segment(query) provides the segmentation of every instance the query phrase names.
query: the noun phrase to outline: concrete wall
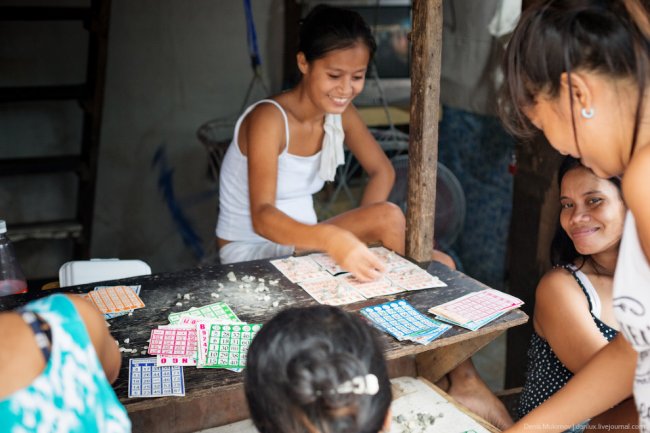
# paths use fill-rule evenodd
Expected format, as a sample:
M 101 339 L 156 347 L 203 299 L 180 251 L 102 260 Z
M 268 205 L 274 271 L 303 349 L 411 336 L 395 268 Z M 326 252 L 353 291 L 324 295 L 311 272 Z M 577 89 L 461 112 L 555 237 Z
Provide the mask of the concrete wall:
M 112 5 L 105 98 L 92 248 L 93 257 L 138 258 L 147 261 L 156 273 L 193 267 L 199 259 L 182 241 L 181 233 L 157 184 L 162 167 L 153 164 L 155 152 L 164 148 L 177 204 L 184 213 L 206 252 L 212 249 L 216 216 L 216 198 L 213 182 L 209 179 L 206 152 L 196 135 L 199 126 L 212 119 L 231 119 L 239 110 L 252 77 L 246 42 L 246 27 L 242 0 L 113 0 Z M 4 23 L 0 28 L 0 73 L 0 86 L 11 85 L 74 83 L 83 79 L 86 57 L 86 34 L 79 23 L 34 24 L 30 23 Z M 55 103 L 0 104 L 0 157 L 74 153 L 78 149 L 81 115 L 75 103 Z M 0 216 L 11 223 L 73 216 L 76 190 L 74 175 L 25 178 L 0 178 Z M 281 78 L 283 22 L 282 0 L 253 0 L 252 4 L 265 79 L 272 92 L 279 90 Z M 23 265 L 30 276 L 51 276 L 68 257 L 69 247 L 23 242 L 17 245 Z M 265 96 L 261 86 L 255 86 L 251 100 Z

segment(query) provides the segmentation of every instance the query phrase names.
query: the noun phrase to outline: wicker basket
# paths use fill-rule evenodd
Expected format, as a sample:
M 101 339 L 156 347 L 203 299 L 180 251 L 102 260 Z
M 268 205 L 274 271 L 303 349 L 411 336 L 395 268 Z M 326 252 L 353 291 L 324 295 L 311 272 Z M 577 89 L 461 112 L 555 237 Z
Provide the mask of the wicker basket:
M 235 119 L 228 119 L 222 118 L 211 120 L 201 125 L 197 132 L 197 136 L 199 140 L 204 146 L 208 154 L 210 170 L 215 181 L 218 185 L 219 177 L 220 167 L 227 149 L 232 139 L 235 123 Z

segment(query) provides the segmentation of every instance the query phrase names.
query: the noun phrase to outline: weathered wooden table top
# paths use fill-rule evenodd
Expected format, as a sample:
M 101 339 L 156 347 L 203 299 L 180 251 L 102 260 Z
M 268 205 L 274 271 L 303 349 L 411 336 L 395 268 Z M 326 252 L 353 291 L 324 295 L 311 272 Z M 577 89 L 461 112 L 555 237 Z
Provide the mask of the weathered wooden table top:
M 119 341 L 121 347 L 136 349 L 137 353 L 122 353 L 123 361 L 119 377 L 114 385 L 117 395 L 130 412 L 148 407 L 161 406 L 178 397 L 167 397 L 151 399 L 128 399 L 128 358 L 149 356 L 140 353 L 147 344 L 152 329 L 168 323 L 168 314 L 221 301 L 227 303 L 240 319 L 248 323 L 265 323 L 279 311 L 288 307 L 313 305 L 317 302 L 296 284 L 289 282 L 267 259 L 230 265 L 218 265 L 171 273 L 164 273 L 112 281 L 108 284 L 142 285 L 140 295 L 146 306 L 142 309 L 135 310 L 132 315 L 119 317 L 109 321 L 111 334 Z M 448 285 L 447 287 L 400 293 L 395 295 L 374 298 L 342 307 L 350 311 L 396 299 L 406 299 L 423 314 L 430 308 L 468 293 L 488 288 L 483 284 L 438 262 L 431 262 L 427 268 L 430 273 L 437 276 Z M 514 310 L 476 331 L 469 331 L 455 326 L 436 340 L 425 346 L 409 342 L 400 342 L 388 335 L 382 333 L 381 339 L 385 346 L 385 356 L 390 359 L 417 354 L 512 327 L 527 322 L 528 316 L 520 310 Z M 187 398 L 215 397 L 220 389 L 241 386 L 242 374 L 220 369 L 201 369 L 186 367 L 184 371 Z M 57 292 L 85 293 L 104 283 L 91 284 L 0 298 L 0 310 L 12 309 L 33 299 Z M 241 277 L 249 275 L 257 279 L 248 290 L 239 286 L 243 284 Z M 264 280 L 270 292 L 259 293 L 255 291 L 260 278 Z M 233 272 L 238 280 L 232 283 L 227 277 L 228 272 Z M 278 285 L 270 285 L 269 280 L 279 280 Z M 190 299 L 183 299 L 189 293 Z

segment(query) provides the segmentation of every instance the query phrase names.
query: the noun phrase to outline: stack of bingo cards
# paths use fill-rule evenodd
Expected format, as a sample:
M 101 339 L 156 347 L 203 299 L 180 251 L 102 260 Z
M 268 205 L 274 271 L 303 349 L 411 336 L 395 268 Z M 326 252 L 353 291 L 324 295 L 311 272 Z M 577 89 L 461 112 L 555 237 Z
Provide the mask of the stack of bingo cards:
M 180 312 L 172 313 L 168 316 L 170 324 L 161 326 L 152 330 L 147 352 L 157 357 L 134 359 L 129 366 L 129 397 L 153 397 L 165 395 L 184 395 L 184 379 L 182 367 L 213 368 L 223 368 L 238 372 L 245 367 L 247 350 L 261 325 L 243 323 L 226 303 L 219 302 Z M 167 381 L 161 385 L 157 385 L 160 381 L 156 382 L 160 377 Z
M 386 274 L 376 281 L 362 282 L 336 264 L 328 255 L 319 253 L 298 257 L 292 257 L 274 260 L 270 262 L 292 282 L 298 284 L 319 303 L 330 305 L 344 305 L 379 296 L 387 296 L 406 291 L 420 290 L 428 288 L 443 287 L 447 285 L 436 277 L 395 253 L 383 247 L 376 247 L 369 249 L 386 265 Z
M 437 319 L 472 330 L 476 330 L 503 315 L 507 312 L 520 307 L 524 303 L 520 299 L 494 289 L 486 289 L 480 291 L 471 293 L 446 303 L 429 309 L 430 313 L 435 315 Z
M 408 340 L 421 344 L 427 344 L 437 338 L 452 327 L 451 326 L 430 318 L 420 313 L 407 300 L 397 300 L 394 301 L 364 308 L 360 310 L 361 314 L 368 319 L 379 329 L 393 336 L 400 341 Z
M 134 311 L 132 310 L 129 310 L 120 312 L 112 313 L 107 313 L 104 315 L 107 320 L 111 319 L 132 313 Z M 139 296 L 140 294 L 141 289 L 141 285 L 133 285 L 129 286 L 123 286 L 129 288 L 135 292 L 135 294 Z M 108 286 L 98 286 L 94 288 L 95 291 L 108 288 Z M 88 298 L 88 294 L 86 297 Z
M 146 305 L 139 296 L 139 286 L 135 286 L 137 290 L 132 286 L 110 286 L 106 287 L 97 287 L 86 295 L 86 299 L 93 303 L 100 312 L 104 314 L 106 318 L 111 318 L 130 313 L 136 309 L 142 308 Z

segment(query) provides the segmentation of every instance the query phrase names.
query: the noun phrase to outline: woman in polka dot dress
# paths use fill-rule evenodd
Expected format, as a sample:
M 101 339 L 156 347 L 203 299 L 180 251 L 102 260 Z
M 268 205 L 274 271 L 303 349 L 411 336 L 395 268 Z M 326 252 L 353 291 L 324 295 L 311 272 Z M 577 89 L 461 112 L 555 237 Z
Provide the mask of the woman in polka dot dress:
M 614 316 L 612 299 L 613 275 L 623 230 L 626 208 L 621 195 L 619 178 L 601 179 L 577 160 L 569 156 L 564 161 L 559 171 L 558 180 L 560 188 L 560 219 L 551 250 L 551 260 L 555 267 L 544 275 L 536 289 L 536 301 L 533 322 L 534 330 L 528 355 L 528 369 L 526 382 L 518 405 L 518 416 L 522 417 L 546 400 L 566 384 L 572 376 L 586 364 L 589 359 L 617 335 L 617 324 Z M 601 422 L 614 413 L 627 409 L 634 416 L 631 400 L 602 415 Z M 578 432 L 586 428 L 585 423 L 572 427 L 569 431 Z

